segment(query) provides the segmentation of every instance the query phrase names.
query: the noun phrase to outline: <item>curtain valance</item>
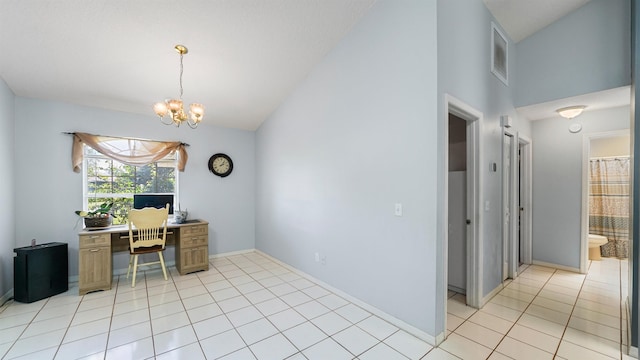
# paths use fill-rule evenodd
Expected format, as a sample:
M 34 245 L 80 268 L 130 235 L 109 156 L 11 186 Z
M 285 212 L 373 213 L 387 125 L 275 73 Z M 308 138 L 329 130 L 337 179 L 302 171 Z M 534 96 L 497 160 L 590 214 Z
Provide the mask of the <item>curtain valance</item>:
M 149 164 L 157 161 L 174 152 L 178 152 L 178 170 L 183 172 L 188 158 L 186 150 L 187 144 L 180 142 L 168 142 L 130 138 L 114 137 L 75 132 L 77 133 L 73 133 L 74 138 L 72 150 L 72 163 L 74 172 L 80 172 L 82 168 L 83 156 L 83 144 L 89 146 L 100 153 L 110 158 L 129 165 L 138 166 Z

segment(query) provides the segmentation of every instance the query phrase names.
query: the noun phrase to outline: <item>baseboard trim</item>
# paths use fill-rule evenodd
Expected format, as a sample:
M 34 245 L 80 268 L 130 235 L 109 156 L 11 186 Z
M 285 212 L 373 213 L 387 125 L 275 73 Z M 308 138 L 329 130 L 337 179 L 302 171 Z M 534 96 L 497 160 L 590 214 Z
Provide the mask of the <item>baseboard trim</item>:
M 12 288 L 10 289 L 1 297 L 0 298 L 0 310 L 4 308 L 8 301 L 12 299 L 14 295 L 14 288 Z
M 435 337 L 403 321 L 392 316 L 387 313 L 364 302 L 308 274 L 285 263 L 257 249 L 254 249 L 255 252 L 266 257 L 295 273 L 317 284 L 357 305 L 388 322 L 405 331 L 435 347 L 436 343 L 436 337 Z M 441 343 L 444 339 L 444 334 L 440 333 L 437 338 L 442 337 Z
M 555 264 L 541 261 L 533 260 L 531 265 L 536 265 L 541 266 L 567 271 L 578 273 L 580 273 L 580 269 L 578 268 L 570 267 L 562 265 Z
M 212 259 L 230 256 L 239 255 L 254 252 L 257 250 L 255 249 L 245 249 L 247 250 L 230 251 L 232 252 L 221 253 L 209 255 L 209 256 L 210 261 Z
M 481 299 L 480 304 L 480 308 L 484 307 L 490 300 L 502 290 L 505 288 L 504 283 L 501 283 L 495 288 L 487 295 Z

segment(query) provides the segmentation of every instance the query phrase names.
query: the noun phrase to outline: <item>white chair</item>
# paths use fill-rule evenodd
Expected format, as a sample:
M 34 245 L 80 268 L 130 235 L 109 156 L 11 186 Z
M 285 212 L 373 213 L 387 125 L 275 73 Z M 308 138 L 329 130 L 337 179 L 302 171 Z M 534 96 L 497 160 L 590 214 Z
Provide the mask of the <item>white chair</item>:
M 169 205 L 168 203 L 165 208 L 158 209 L 149 207 L 141 209 L 130 209 L 128 216 L 130 252 L 130 260 L 127 275 L 127 279 L 133 266 L 133 274 L 132 287 L 135 287 L 137 268 L 141 265 L 147 265 L 160 264 L 164 275 L 164 279 L 167 280 L 167 275 L 163 255 L 162 253 L 165 248 Z M 159 261 L 143 263 L 138 264 L 138 256 L 141 254 L 154 253 L 155 251 L 159 257 Z

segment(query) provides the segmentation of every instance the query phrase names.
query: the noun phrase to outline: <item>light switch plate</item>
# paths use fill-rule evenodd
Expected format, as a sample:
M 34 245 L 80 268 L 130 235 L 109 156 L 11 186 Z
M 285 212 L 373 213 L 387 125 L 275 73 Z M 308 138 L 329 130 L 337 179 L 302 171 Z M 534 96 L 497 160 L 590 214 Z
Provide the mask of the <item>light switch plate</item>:
M 396 203 L 395 206 L 395 215 L 398 216 L 402 216 L 403 211 L 402 208 L 402 203 Z

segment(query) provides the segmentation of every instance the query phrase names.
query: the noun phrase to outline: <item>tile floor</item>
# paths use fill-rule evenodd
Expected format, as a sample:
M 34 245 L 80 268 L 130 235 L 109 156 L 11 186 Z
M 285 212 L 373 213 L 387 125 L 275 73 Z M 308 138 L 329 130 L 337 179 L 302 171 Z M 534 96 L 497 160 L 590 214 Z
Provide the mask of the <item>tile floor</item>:
M 626 281 L 627 261 L 604 257 L 601 261 L 590 261 L 588 274 L 585 275 L 538 266 L 523 266 L 517 279 L 508 282 L 505 288 L 480 310 L 464 306 L 464 296 L 449 292 L 447 323 L 447 340 L 440 345 L 438 349 L 465 359 L 626 359 L 627 329 L 626 315 L 621 306 L 626 298 L 628 286 Z M 425 358 L 429 359 L 430 352 Z
M 626 320 L 620 311 L 621 287 L 621 261 L 610 259 L 592 263 L 588 276 L 534 266 L 528 267 L 480 311 L 465 306 L 461 295 L 452 294 L 448 301 L 448 338 L 437 349 L 257 252 L 212 259 L 210 271 L 179 276 L 172 267 L 169 281 L 165 282 L 159 271 L 147 271 L 139 274 L 137 287 L 132 289 L 124 276 L 115 276 L 112 290 L 79 296 L 77 287 L 70 288 L 68 292 L 30 304 L 9 302 L 0 309 L 0 356 L 4 359 L 280 359 L 302 360 L 379 359 L 543 359 L 547 358 L 622 359 L 621 338 L 625 337 Z

